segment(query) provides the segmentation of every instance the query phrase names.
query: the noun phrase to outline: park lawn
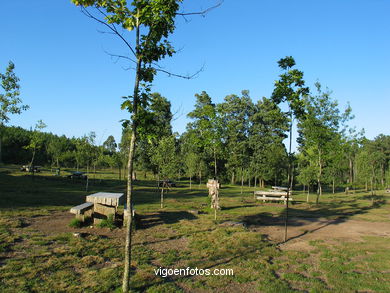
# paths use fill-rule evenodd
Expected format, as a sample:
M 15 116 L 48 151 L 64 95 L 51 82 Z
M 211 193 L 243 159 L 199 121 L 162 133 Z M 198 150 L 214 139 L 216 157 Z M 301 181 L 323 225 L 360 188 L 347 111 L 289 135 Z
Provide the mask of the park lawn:
M 240 186 L 224 185 L 220 192 L 222 210 L 218 212 L 217 222 L 208 206 L 207 192 L 204 185 L 200 187 L 196 184 L 190 191 L 188 182 L 178 182 L 178 188 L 172 188 L 165 197 L 164 208 L 160 210 L 160 199 L 153 180 L 140 180 L 136 182 L 135 207 L 142 220 L 135 233 L 132 264 L 134 268 L 131 287 L 134 292 L 309 292 L 390 292 L 390 271 L 389 234 L 364 236 L 358 238 L 337 240 L 326 238 L 307 241 L 307 249 L 288 249 L 273 239 L 281 235 L 266 235 L 261 232 L 264 226 L 271 225 L 281 229 L 284 206 L 280 204 L 256 202 L 253 198 L 253 188 L 244 187 L 242 195 Z M 43 172 L 32 178 L 12 168 L 1 168 L 0 176 L 0 292 L 120 292 L 124 241 L 123 229 L 93 228 L 85 227 L 77 229 L 68 227 L 72 215 L 67 212 L 70 207 L 83 202 L 85 195 L 99 191 L 124 192 L 126 182 L 117 180 L 117 176 L 108 170 L 100 171 L 95 179 L 90 181 L 89 190 L 85 192 L 85 182 L 54 176 L 48 172 Z M 290 214 L 293 219 L 341 219 L 347 225 L 349 220 L 364 223 L 390 223 L 389 196 L 381 191 L 373 197 L 363 191 L 348 195 L 341 193 L 323 195 L 318 206 L 313 203 L 306 203 L 306 194 L 294 194 L 295 204 L 291 206 Z M 160 268 L 174 268 L 233 269 L 234 276 L 171 276 L 166 278 L 155 275 L 154 270 Z M 226 221 L 244 222 L 246 226 L 223 226 Z M 75 231 L 81 232 L 83 237 L 72 236 Z M 189 210 L 198 210 L 199 214 L 192 214 Z M 277 234 L 279 230 L 270 230 Z

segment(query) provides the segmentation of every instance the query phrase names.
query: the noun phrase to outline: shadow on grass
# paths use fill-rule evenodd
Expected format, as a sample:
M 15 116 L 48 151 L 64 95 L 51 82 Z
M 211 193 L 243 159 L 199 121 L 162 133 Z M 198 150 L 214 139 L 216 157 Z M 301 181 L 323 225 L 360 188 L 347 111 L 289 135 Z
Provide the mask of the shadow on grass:
M 296 227 L 308 225 L 308 223 L 317 223 L 321 226 L 303 232 L 295 236 L 289 238 L 286 242 L 299 238 L 307 234 L 312 233 L 331 225 L 336 225 L 345 222 L 352 216 L 365 214 L 369 212 L 370 210 L 378 208 L 386 204 L 385 196 L 377 196 L 370 206 L 360 206 L 356 201 L 344 200 L 336 202 L 326 203 L 320 203 L 318 207 L 311 210 L 306 210 L 289 207 L 289 212 L 288 227 Z M 238 219 L 245 223 L 247 227 L 274 226 L 285 226 L 285 216 L 286 208 L 278 215 L 265 212 L 256 214 L 243 216 Z M 343 204 L 341 203 L 348 204 L 348 206 L 340 208 Z M 331 219 L 323 220 L 323 218 L 331 217 Z M 280 244 L 285 243 L 285 242 L 281 242 Z
M 197 219 L 197 217 L 191 213 L 184 211 L 159 211 L 161 212 L 145 215 L 140 215 L 139 225 L 138 229 L 146 229 L 157 225 L 166 224 L 173 224 L 178 222 L 181 220 L 193 220 Z

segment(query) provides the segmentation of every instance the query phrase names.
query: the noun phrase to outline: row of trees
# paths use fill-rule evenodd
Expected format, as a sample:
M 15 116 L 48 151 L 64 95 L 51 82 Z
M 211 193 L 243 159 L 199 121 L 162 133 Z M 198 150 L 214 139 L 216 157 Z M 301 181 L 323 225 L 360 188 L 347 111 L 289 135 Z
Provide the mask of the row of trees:
M 149 128 L 145 133 L 140 135 L 135 156 L 135 169 L 141 173 L 151 172 L 159 179 L 187 177 L 192 185 L 195 179 L 200 183 L 210 177 L 217 177 L 224 182 L 245 184 L 262 187 L 266 184 L 288 184 L 288 154 L 283 141 L 287 136 L 289 128 L 289 112 L 283 112 L 273 100 L 264 97 L 256 102 L 252 101 L 248 91 L 242 91 L 241 95 L 227 95 L 222 103 L 215 104 L 206 92 L 196 94 L 196 102 L 193 110 L 188 115 L 191 120 L 182 136 L 172 132 L 171 122 L 172 116 L 170 102 L 158 93 L 151 94 L 149 109 Z M 361 187 L 372 190 L 381 187 L 387 187 L 390 183 L 390 136 L 380 135 L 373 140 L 369 140 L 349 129 L 347 123 L 351 117 L 350 106 L 342 113 L 328 90 L 323 91 L 320 84 L 316 83 L 316 94 L 304 96 L 305 118 L 298 121 L 298 151 L 293 157 L 293 182 L 300 185 L 308 192 L 315 189 L 320 197 L 324 185 L 334 192 L 339 187 L 347 188 Z M 96 136 L 94 132 L 79 138 L 60 136 L 42 131 L 46 125 L 39 120 L 34 129 L 26 130 L 19 127 L 2 127 L 2 158 L 5 163 L 42 165 L 58 168 L 62 167 L 91 170 L 97 168 L 110 168 L 118 172 L 119 178 L 123 178 L 130 138 L 128 130 L 124 129 L 121 140 L 118 144 L 113 136 L 109 136 L 101 145 L 96 145 Z

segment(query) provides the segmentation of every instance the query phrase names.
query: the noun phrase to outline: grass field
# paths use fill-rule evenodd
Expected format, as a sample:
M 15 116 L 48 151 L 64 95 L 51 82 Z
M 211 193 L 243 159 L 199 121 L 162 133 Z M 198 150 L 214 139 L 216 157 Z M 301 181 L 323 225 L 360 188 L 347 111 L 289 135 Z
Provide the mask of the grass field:
M 362 191 L 347 195 L 343 193 L 322 195 L 319 205 L 306 202 L 306 195 L 297 193 L 293 196 L 295 201 L 290 210 L 289 242 L 282 243 L 284 225 L 283 221 L 284 205 L 276 203 L 265 203 L 253 200 L 253 188 L 244 187 L 243 195 L 239 186 L 224 185 L 220 192 L 220 202 L 222 209 L 214 222 L 214 214 L 209 208 L 206 186 L 194 185 L 191 191 L 187 181 L 181 182 L 166 195 L 164 208 L 160 210 L 160 199 L 153 180 L 138 180 L 136 184 L 135 207 L 140 219 L 134 238 L 133 255 L 132 291 L 137 292 L 390 292 L 390 195 L 378 190 L 374 197 Z M 120 227 L 113 229 L 92 227 L 72 228 L 68 226 L 73 216 L 67 211 L 73 206 L 84 202 L 86 195 L 98 191 L 124 192 L 126 182 L 117 180 L 117 175 L 107 170 L 99 172 L 86 193 L 84 181 L 73 181 L 44 171 L 33 178 L 12 168 L 0 168 L 0 292 L 120 292 L 124 241 L 124 231 Z M 232 269 L 235 275 L 221 276 L 156 276 L 155 269 L 164 268 Z M 80 232 L 82 237 L 74 237 L 73 232 Z M 243 225 L 229 225 L 229 222 L 243 223 Z

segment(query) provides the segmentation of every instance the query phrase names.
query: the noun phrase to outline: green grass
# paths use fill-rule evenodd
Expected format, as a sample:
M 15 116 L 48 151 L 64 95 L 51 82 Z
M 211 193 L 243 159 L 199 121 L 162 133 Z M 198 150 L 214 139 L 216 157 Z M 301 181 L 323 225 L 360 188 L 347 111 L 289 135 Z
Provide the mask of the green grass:
M 142 216 L 142 225 L 135 233 L 133 241 L 132 260 L 133 268 L 131 286 L 133 292 L 146 292 L 233 291 L 237 288 L 244 288 L 249 292 L 390 292 L 390 272 L 389 236 L 364 237 L 359 241 L 346 241 L 335 244 L 327 239 L 307 242 L 312 249 L 306 252 L 293 250 L 283 251 L 263 235 L 251 229 L 250 226 L 260 227 L 283 216 L 285 208 L 282 204 L 256 202 L 253 198 L 253 188 L 244 187 L 242 195 L 240 186 L 224 185 L 220 192 L 221 209 L 218 213 L 216 222 L 209 207 L 206 188 L 194 184 L 191 191 L 188 182 L 177 182 L 179 187 L 171 189 L 165 196 L 164 209 L 160 209 L 160 196 L 155 187 L 155 182 L 149 179 L 137 181 L 135 187 L 135 207 L 138 214 Z M 53 176 L 51 172 L 44 172 L 32 177 L 11 168 L 1 168 L 0 176 L 0 292 L 120 292 L 124 243 L 124 232 L 118 227 L 113 230 L 82 227 L 85 235 L 75 238 L 67 227 L 58 227 L 58 231 L 42 232 L 39 226 L 31 226 L 32 222 L 56 212 L 68 210 L 72 206 L 83 202 L 87 194 L 99 191 L 124 192 L 126 183 L 117 179 L 117 175 L 109 170 L 100 171 L 90 182 L 90 189 L 86 193 L 84 181 L 73 181 L 66 178 Z M 379 192 L 374 201 L 364 191 L 353 194 L 323 194 L 319 206 L 311 202 L 306 204 L 306 195 L 298 193 L 293 196 L 296 201 L 291 207 L 290 216 L 297 218 L 351 219 L 375 222 L 390 222 L 389 195 Z M 154 270 L 160 268 L 234 269 L 234 276 L 174 276 L 167 278 L 155 275 Z M 244 221 L 250 228 L 219 226 L 223 221 Z M 188 210 L 198 210 L 199 214 L 195 215 Z M 40 225 L 52 225 L 44 222 Z

